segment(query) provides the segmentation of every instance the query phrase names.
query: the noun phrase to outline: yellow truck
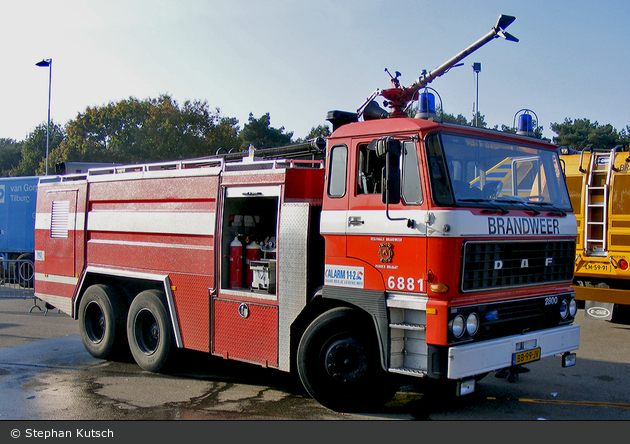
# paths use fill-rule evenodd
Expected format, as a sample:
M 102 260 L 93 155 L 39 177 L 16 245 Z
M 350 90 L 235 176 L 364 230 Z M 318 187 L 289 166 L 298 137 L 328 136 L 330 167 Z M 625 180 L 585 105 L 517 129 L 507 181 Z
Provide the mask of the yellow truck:
M 578 234 L 576 245 L 575 274 L 574 285 L 577 300 L 584 301 L 586 317 L 607 320 L 626 318 L 630 303 L 630 155 L 621 145 L 610 149 L 587 147 L 580 152 L 561 147 L 561 158 L 572 205 L 577 220 Z

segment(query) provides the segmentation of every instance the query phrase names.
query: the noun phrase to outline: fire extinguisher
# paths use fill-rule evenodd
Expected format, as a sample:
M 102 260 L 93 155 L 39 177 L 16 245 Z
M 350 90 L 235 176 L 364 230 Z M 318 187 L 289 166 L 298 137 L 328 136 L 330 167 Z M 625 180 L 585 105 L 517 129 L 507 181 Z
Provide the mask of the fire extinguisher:
M 229 268 L 230 270 L 230 277 L 229 288 L 241 288 L 243 285 L 242 260 L 243 252 L 242 243 L 238 239 L 238 235 L 236 235 L 234 239 L 230 244 L 230 253 L 228 257 L 230 264 Z
M 246 286 L 247 288 L 251 287 L 253 280 L 253 272 L 251 268 L 251 262 L 260 260 L 261 256 L 261 246 L 255 242 L 251 242 L 246 245 Z

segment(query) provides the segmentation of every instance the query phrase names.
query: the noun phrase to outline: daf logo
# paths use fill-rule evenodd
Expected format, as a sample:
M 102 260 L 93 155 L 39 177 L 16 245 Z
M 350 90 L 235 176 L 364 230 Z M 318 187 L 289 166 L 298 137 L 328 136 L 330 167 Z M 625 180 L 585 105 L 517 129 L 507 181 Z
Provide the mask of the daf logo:
M 494 269 L 496 270 L 502 270 L 504 265 L 502 260 L 495 260 L 494 263 Z M 520 266 L 521 269 L 525 268 L 529 268 L 529 260 L 527 259 L 521 259 Z M 545 258 L 545 266 L 548 266 L 553 265 L 553 258 L 549 257 L 550 258 Z

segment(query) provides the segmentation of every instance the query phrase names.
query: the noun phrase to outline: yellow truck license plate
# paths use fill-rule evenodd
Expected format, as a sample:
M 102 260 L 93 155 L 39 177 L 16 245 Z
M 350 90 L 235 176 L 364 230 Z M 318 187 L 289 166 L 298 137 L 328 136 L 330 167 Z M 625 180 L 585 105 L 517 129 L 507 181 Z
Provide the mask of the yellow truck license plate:
M 513 354 L 512 365 L 518 365 L 539 360 L 541 359 L 541 349 L 539 348 L 524 351 Z

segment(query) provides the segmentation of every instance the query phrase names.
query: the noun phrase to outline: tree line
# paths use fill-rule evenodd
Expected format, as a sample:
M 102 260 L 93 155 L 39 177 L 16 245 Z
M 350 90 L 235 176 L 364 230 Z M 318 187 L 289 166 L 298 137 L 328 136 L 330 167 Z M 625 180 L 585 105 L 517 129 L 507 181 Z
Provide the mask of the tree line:
M 98 107 L 89 107 L 63 127 L 51 120 L 50 129 L 48 171 L 54 175 L 56 165 L 67 161 L 129 164 L 168 161 L 201 157 L 237 150 L 245 150 L 251 144 L 257 148 L 284 146 L 301 141 L 301 139 L 294 140 L 292 132 L 287 132 L 284 127 L 272 128 L 269 112 L 257 118 L 250 112 L 248 121 L 241 130 L 237 119 L 223 116 L 219 108 L 211 109 L 206 101 L 186 101 L 181 105 L 169 95 L 162 95 L 155 99 L 140 100 L 132 98 Z M 45 174 L 46 141 L 47 123 L 42 123 L 22 142 L 0 137 L 0 176 L 25 176 Z M 305 139 L 330 135 L 327 126 L 312 127 Z
M 201 157 L 237 150 L 245 150 L 250 144 L 257 148 L 279 147 L 320 136 L 330 136 L 330 128 L 326 125 L 314 126 L 304 139 L 294 139 L 294 132 L 287 132 L 284 127 L 272 128 L 269 112 L 257 118 L 251 114 L 241 130 L 237 119 L 223 116 L 219 108 L 211 109 L 206 101 L 186 101 L 181 105 L 167 94 L 154 99 L 139 100 L 133 97 L 98 107 L 89 107 L 63 126 L 51 121 L 50 127 L 48 172 L 54 175 L 56 165 L 68 161 L 130 164 L 166 161 Z M 46 155 L 47 123 L 42 123 L 22 141 L 0 137 L 0 176 L 29 176 L 46 174 Z M 551 129 L 556 134 L 552 143 L 578 150 L 588 146 L 612 148 L 617 145 L 629 146 L 630 142 L 630 126 L 618 131 L 609 124 L 603 125 L 586 119 L 566 120 L 561 123 L 551 123 Z M 465 125 L 473 125 L 462 115 L 443 114 L 443 121 Z M 477 126 L 488 128 L 483 115 L 477 115 Z M 514 133 L 516 129 L 503 125 L 492 129 Z M 535 125 L 535 137 L 542 138 L 542 127 Z
M 619 145 L 626 147 L 630 146 L 630 126 L 628 125 L 619 131 L 610 124 L 601 125 L 597 121 L 592 122 L 588 119 L 570 119 L 566 118 L 562 123 L 551 123 L 550 128 L 556 135 L 552 138 L 552 142 L 559 146 L 565 146 L 574 150 L 581 151 L 587 146 L 609 149 Z M 464 116 L 460 114 L 456 116 L 444 113 L 443 118 L 444 122 L 474 126 L 474 119 L 469 122 Z M 512 133 L 516 133 L 517 129 L 506 125 L 495 125 L 492 129 Z M 534 137 L 541 139 L 543 132 L 543 127 L 534 122 Z M 483 115 L 478 114 L 477 126 L 485 128 L 489 128 L 484 119 Z

